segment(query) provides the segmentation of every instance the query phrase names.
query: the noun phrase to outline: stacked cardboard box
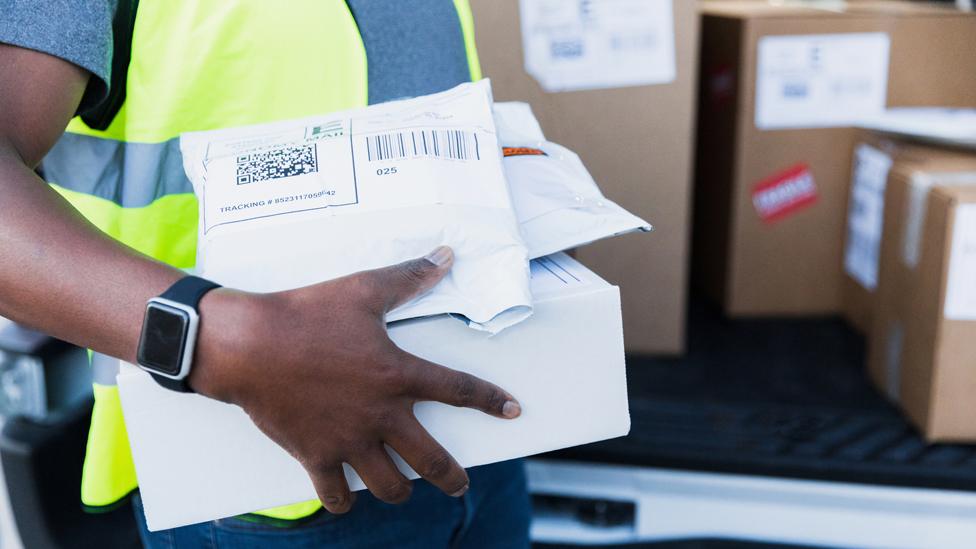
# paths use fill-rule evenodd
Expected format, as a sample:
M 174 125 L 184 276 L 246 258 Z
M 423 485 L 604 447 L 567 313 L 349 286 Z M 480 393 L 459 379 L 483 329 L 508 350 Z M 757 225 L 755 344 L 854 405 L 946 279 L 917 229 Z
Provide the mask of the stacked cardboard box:
M 650 236 L 626 236 L 579 249 L 578 258 L 621 288 L 626 346 L 630 353 L 678 354 L 684 350 L 690 228 L 690 200 L 694 113 L 698 50 L 698 15 L 695 1 L 673 0 L 674 58 L 674 79 L 660 84 L 550 93 L 543 90 L 538 81 L 525 70 L 519 0 L 472 0 L 478 47 L 485 75 L 492 79 L 496 100 L 529 101 L 549 138 L 578 152 L 606 196 L 654 225 L 656 231 Z
M 869 369 L 875 383 L 904 409 L 914 423 L 932 441 L 976 441 L 976 400 L 972 399 L 976 391 L 976 154 L 898 144 L 902 152 L 893 159 L 884 199 L 884 219 L 869 352 Z
M 863 334 L 870 334 L 876 301 L 886 187 L 893 165 L 903 166 L 909 165 L 918 167 L 937 164 L 947 169 L 957 166 L 964 169 L 971 161 L 970 157 L 954 149 L 923 145 L 922 139 L 880 131 L 863 130 L 858 133 L 854 148 L 844 252 L 844 273 L 842 283 L 842 313 L 850 325 Z
M 885 2 L 864 1 L 829 5 L 725 0 L 703 3 L 702 58 L 700 82 L 693 269 L 695 281 L 732 316 L 833 314 L 841 311 L 844 297 L 843 248 L 856 120 L 887 106 L 976 106 L 976 49 L 971 46 L 976 30 L 976 14 L 964 14 L 944 6 L 893 1 Z

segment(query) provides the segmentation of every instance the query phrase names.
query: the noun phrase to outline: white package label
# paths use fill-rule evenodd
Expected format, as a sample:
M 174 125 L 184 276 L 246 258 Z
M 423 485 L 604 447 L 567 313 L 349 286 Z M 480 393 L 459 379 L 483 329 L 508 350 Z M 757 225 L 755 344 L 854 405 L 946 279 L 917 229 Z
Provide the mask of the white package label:
M 887 91 L 890 38 L 886 33 L 851 33 L 841 34 L 780 36 L 766 36 L 759 39 L 756 90 L 755 125 L 761 130 L 849 126 L 877 117 L 885 108 Z
M 545 90 L 551 92 L 658 84 L 672 82 L 676 76 L 674 25 L 672 0 L 520 0 L 520 10 L 526 71 L 535 78 Z
M 185 167 L 199 199 L 201 215 L 197 270 L 203 276 L 246 291 L 269 292 L 295 288 L 424 255 L 440 244 L 451 245 L 457 260 L 449 276 L 433 290 L 388 314 L 388 321 L 445 313 L 463 314 L 473 327 L 496 332 L 527 317 L 531 312 L 527 250 L 522 242 L 504 175 L 492 116 L 490 83 L 483 81 L 429 96 L 294 121 L 183 135 L 181 141 Z
M 892 165 L 891 157 L 879 149 L 866 144 L 860 144 L 856 150 L 853 170 L 845 250 L 845 270 L 866 289 L 875 291 L 877 284 L 881 236 L 883 225 L 884 195 L 888 174 Z
M 604 196 L 578 156 L 564 147 L 544 140 L 541 130 L 528 105 L 523 103 L 496 103 L 494 109 L 499 139 L 504 149 L 505 158 L 503 162 L 520 228 L 531 259 L 578 247 L 603 239 L 636 231 L 651 231 L 651 227 L 646 221 L 630 213 Z
M 952 240 L 944 312 L 945 317 L 952 320 L 976 321 L 976 204 L 961 204 L 956 209 Z

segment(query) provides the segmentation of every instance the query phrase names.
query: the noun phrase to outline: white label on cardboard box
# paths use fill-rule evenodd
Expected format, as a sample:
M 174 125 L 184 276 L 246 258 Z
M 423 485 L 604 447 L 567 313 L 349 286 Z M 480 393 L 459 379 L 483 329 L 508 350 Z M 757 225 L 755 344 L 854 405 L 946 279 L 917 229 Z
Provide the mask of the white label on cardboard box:
M 860 144 L 855 151 L 845 249 L 845 270 L 866 289 L 873 291 L 877 288 L 878 269 L 884 205 L 884 195 L 888 174 L 892 165 L 892 159 L 888 154 L 870 145 Z
M 951 249 L 944 312 L 946 319 L 976 321 L 976 204 L 961 204 L 956 209 L 954 225 L 952 233 Z
M 834 34 L 783 36 L 766 36 L 759 39 L 757 68 L 755 124 L 760 130 L 851 126 L 880 115 L 884 111 L 887 91 L 890 38 L 886 33 L 846 33 Z
M 546 91 L 552 92 L 658 84 L 672 82 L 676 76 L 674 25 L 672 0 L 520 0 L 520 10 L 526 71 L 535 78 Z

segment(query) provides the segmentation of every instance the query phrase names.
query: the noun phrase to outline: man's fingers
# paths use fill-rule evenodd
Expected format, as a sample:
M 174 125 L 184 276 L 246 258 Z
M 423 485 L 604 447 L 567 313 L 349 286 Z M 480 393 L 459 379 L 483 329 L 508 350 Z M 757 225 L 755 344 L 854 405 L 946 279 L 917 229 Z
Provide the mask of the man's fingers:
M 351 464 L 372 494 L 380 500 L 392 504 L 399 504 L 408 500 L 412 491 L 412 483 L 401 474 L 382 445 L 378 443 L 376 449 L 356 457 Z
M 411 382 L 411 396 L 423 400 L 431 400 L 441 402 L 455 406 L 473 408 L 494 416 L 512 420 L 521 414 L 521 406 L 515 398 L 498 386 L 466 373 L 447 368 L 404 353 L 405 357 L 403 361 L 410 370 L 409 378 Z
M 381 306 L 384 312 L 388 312 L 431 289 L 443 279 L 453 264 L 454 258 L 453 252 L 449 247 L 441 246 L 432 251 L 425 257 L 407 261 L 399 264 L 365 273 L 371 280 L 371 290 L 382 296 Z
M 309 472 L 320 501 L 329 512 L 335 514 L 344 514 L 350 510 L 355 499 L 349 489 L 341 463 L 321 467 Z
M 393 434 L 386 440 L 408 464 L 422 477 L 448 495 L 458 498 L 467 491 L 470 482 L 465 471 L 455 460 L 412 416 Z

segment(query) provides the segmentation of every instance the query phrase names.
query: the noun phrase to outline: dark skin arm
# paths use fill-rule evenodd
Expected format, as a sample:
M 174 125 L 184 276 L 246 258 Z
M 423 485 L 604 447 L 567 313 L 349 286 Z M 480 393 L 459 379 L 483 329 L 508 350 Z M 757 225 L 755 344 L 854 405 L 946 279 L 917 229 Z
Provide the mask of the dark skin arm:
M 432 400 L 473 408 L 501 418 L 515 418 L 521 409 L 509 393 L 478 378 L 427 362 L 402 351 L 389 340 L 383 318 L 386 312 L 435 286 L 450 269 L 454 255 L 444 247 L 424 258 L 291 291 L 259 295 L 227 289 L 212 291 L 201 302 L 201 327 L 190 385 L 201 394 L 241 406 L 267 435 L 296 457 L 308 472 L 325 507 L 333 513 L 347 512 L 353 502 L 340 465 L 349 462 L 379 499 L 396 504 L 408 499 L 411 487 L 384 450 L 384 444 L 391 446 L 422 476 L 450 495 L 462 495 L 469 485 L 466 473 L 414 418 L 412 408 L 417 401 Z M 134 363 L 146 301 L 160 294 L 184 273 L 146 257 L 101 233 L 32 171 L 63 132 L 79 103 L 90 74 L 67 62 L 38 52 L 0 44 L 0 315 L 96 351 Z

